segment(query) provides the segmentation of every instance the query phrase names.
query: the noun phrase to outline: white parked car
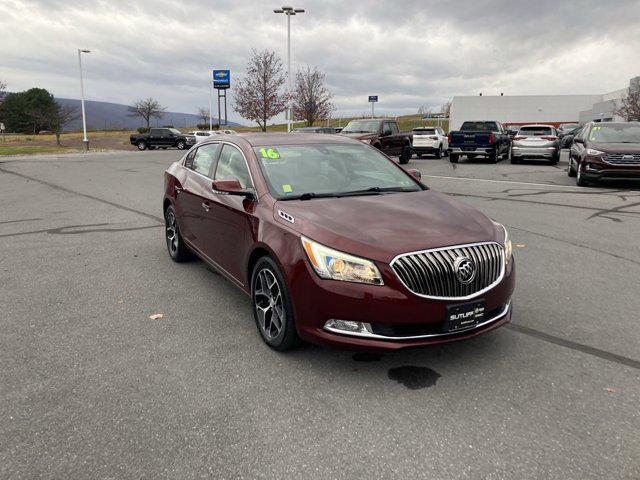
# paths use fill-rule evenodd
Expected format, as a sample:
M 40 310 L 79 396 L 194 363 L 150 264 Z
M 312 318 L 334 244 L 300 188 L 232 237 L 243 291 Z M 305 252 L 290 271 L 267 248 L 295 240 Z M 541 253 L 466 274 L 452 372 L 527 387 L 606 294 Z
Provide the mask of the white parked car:
M 209 138 L 210 136 L 215 135 L 223 135 L 221 134 L 233 135 L 237 133 L 234 130 L 226 129 L 224 130 L 203 130 L 188 132 L 192 135 L 194 135 L 196 139 L 196 143 L 198 143 Z
M 438 127 L 431 127 L 425 126 L 412 129 L 413 138 L 412 149 L 415 154 L 420 157 L 425 154 L 433 154 L 436 158 L 440 158 L 448 153 L 448 139 L 442 128 Z

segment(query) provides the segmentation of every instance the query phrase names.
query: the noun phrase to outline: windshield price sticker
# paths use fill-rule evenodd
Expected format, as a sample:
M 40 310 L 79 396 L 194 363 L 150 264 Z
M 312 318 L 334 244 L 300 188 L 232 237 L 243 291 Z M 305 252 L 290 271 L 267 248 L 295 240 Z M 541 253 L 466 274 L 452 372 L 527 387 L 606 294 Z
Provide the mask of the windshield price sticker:
M 291 185 L 287 184 L 283 184 L 285 185 L 282 185 L 282 191 L 287 194 L 291 194 L 292 193 L 292 189 Z
M 265 149 L 264 147 L 259 150 L 263 158 L 277 159 L 281 157 L 280 156 L 276 149 L 272 148 Z

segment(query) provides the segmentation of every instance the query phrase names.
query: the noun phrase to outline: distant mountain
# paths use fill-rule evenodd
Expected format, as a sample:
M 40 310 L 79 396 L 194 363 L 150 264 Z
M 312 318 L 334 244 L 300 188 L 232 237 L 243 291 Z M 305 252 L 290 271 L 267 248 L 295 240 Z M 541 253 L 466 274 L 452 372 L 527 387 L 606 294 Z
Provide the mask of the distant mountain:
M 113 129 L 125 129 L 132 130 L 146 125 L 143 119 L 130 117 L 128 116 L 127 105 L 105 102 L 85 100 L 85 106 L 87 121 L 87 128 L 92 130 Z M 152 119 L 149 125 L 153 126 L 172 125 L 177 128 L 192 127 L 199 123 L 203 123 L 201 118 L 195 114 L 172 112 L 164 112 L 163 119 Z M 76 107 L 80 110 L 80 100 L 74 99 L 56 98 L 57 102 L 62 105 L 71 105 Z M 68 130 L 76 130 L 82 128 L 82 119 L 81 118 L 69 124 L 66 128 Z M 233 122 L 227 122 L 230 127 L 240 126 L 240 124 Z M 213 121 L 214 125 L 219 122 L 214 116 Z

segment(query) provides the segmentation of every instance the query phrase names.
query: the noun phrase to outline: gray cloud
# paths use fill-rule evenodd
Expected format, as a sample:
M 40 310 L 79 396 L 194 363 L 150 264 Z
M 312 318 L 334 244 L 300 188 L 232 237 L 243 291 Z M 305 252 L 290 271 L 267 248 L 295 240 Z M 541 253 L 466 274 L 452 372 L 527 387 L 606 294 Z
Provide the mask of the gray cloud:
M 465 1 L 447 2 L 411 0 L 394 2 L 301 1 L 294 6 L 305 8 L 307 13 L 293 18 L 293 66 L 309 63 L 324 71 L 335 98 L 337 113 L 346 116 L 367 111 L 366 95 L 379 94 L 378 111 L 390 114 L 414 113 L 419 105 L 436 107 L 455 95 L 504 92 L 508 94 L 600 93 L 624 87 L 630 77 L 640 73 L 636 58 L 640 47 L 640 2 L 636 1 Z M 76 48 L 90 48 L 93 52 L 84 58 L 87 98 L 125 103 L 144 96 L 154 96 L 171 110 L 191 112 L 208 103 L 209 68 L 213 66 L 232 68 L 234 78 L 240 77 L 251 49 L 273 49 L 285 57 L 285 18 L 271 13 L 277 2 L 183 0 L 179 2 L 137 1 L 4 0 L 0 5 L 0 31 L 3 35 L 0 56 L 0 78 L 6 79 L 12 91 L 39 85 L 62 97 L 78 97 Z M 229 118 L 241 120 L 234 112 Z

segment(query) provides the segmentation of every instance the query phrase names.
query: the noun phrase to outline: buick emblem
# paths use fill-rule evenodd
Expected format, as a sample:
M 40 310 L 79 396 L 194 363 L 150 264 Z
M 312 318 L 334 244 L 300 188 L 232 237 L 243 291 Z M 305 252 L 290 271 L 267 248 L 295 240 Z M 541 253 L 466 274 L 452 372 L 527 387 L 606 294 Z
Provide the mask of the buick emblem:
M 467 284 L 471 283 L 474 279 L 476 274 L 476 266 L 473 260 L 467 257 L 458 257 L 454 263 L 454 270 L 457 278 L 459 282 L 463 284 Z

